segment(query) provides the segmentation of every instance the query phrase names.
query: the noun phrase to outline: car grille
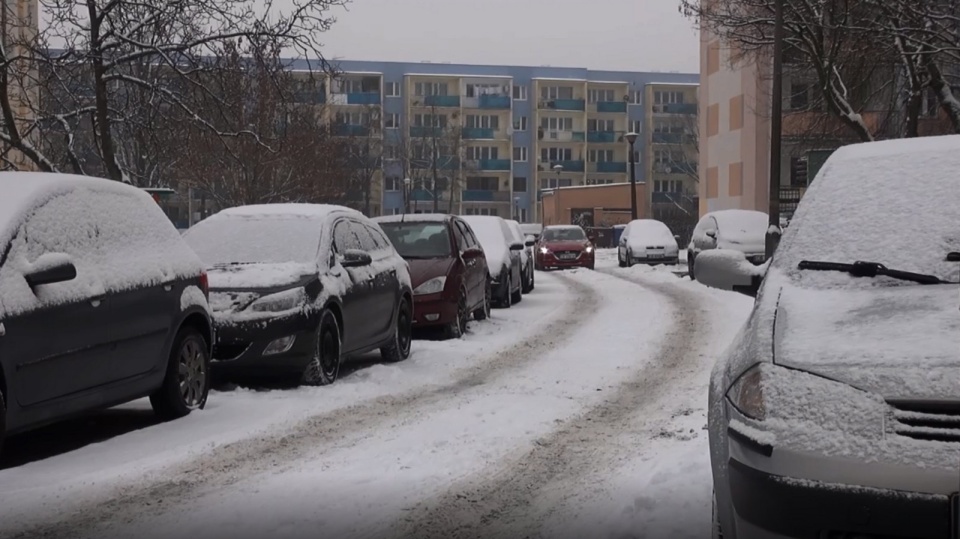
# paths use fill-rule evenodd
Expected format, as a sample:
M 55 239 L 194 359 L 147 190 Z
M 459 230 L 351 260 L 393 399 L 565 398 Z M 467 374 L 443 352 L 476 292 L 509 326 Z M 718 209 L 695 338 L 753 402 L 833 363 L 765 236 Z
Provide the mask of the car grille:
M 887 403 L 893 408 L 892 419 L 890 423 L 892 432 L 898 435 L 921 440 L 948 442 L 960 443 L 960 402 L 918 402 L 892 401 Z
M 218 360 L 231 360 L 235 359 L 244 353 L 250 347 L 250 343 L 243 343 L 239 344 L 218 344 L 213 347 L 213 359 Z

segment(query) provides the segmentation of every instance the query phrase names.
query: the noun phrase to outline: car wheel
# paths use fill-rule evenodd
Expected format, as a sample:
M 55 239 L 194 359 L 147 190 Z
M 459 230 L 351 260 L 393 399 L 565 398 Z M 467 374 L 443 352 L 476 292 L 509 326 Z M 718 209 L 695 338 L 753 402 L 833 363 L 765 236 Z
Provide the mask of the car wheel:
M 626 253 L 626 256 L 625 267 L 632 267 L 634 264 L 633 256 L 632 251 L 628 249 Z
M 394 335 L 389 345 L 380 349 L 381 355 L 384 361 L 389 362 L 397 362 L 405 360 L 410 356 L 410 352 L 412 337 L 412 314 L 408 299 L 402 298 L 398 309 L 397 322 Z
M 341 335 L 339 325 L 335 316 L 332 311 L 325 309 L 321 315 L 317 331 L 317 344 L 314 356 L 303 371 L 300 381 L 302 385 L 317 386 L 329 385 L 335 382 L 339 375 L 339 370 L 342 362 L 341 353 Z
M 467 309 L 466 297 L 465 292 L 461 291 L 457 304 L 457 314 L 455 320 L 445 327 L 445 336 L 449 339 L 455 339 L 460 338 L 466 333 L 469 316 Z
M 522 301 L 523 287 L 521 282 L 521 287 L 511 294 L 511 299 L 514 304 L 518 303 Z
M 618 251 L 618 266 L 622 268 L 627 267 L 626 263 L 623 259 L 621 255 L 619 249 Z
M 3 442 L 5 433 L 6 418 L 5 397 L 1 389 L 0 391 L 0 455 L 2 455 Z
M 149 397 L 154 413 L 166 420 L 175 419 L 188 415 L 192 410 L 204 408 L 210 388 L 210 358 L 209 347 L 205 339 L 197 329 L 183 326 L 177 334 L 167 362 L 166 374 L 162 386 Z
M 488 279 L 485 286 L 485 294 L 482 306 L 474 311 L 473 314 L 475 320 L 481 321 L 486 319 L 490 316 L 492 297 L 492 289 Z
M 530 286 L 528 290 L 533 291 L 535 287 L 535 272 L 531 268 L 530 275 Z
M 522 289 L 522 293 L 526 294 L 533 290 L 533 272 L 532 265 L 528 265 L 523 272 L 524 274 Z
M 696 280 L 694 267 L 695 261 L 695 257 L 692 252 L 688 252 L 687 262 L 688 266 L 688 275 L 692 281 Z
M 722 528 L 719 521 L 719 517 L 717 509 L 717 504 L 716 495 L 714 491 L 712 499 L 712 512 L 711 535 L 711 539 L 722 539 L 723 535 Z
M 501 299 L 501 306 L 505 308 L 510 308 L 512 305 L 512 283 L 511 279 L 508 275 L 503 283 L 505 283 L 503 296 Z

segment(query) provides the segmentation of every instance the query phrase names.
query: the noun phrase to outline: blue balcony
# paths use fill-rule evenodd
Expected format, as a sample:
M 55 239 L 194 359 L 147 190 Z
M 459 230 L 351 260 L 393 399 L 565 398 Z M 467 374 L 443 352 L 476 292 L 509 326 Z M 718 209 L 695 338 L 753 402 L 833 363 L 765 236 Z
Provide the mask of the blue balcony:
M 627 162 L 616 162 L 610 161 L 608 162 L 599 162 L 595 163 L 596 167 L 596 172 L 601 173 L 625 173 L 627 170 Z
M 484 109 L 511 109 L 511 97 L 504 95 L 479 95 L 479 108 Z
M 460 96 L 456 95 L 450 95 L 446 96 L 440 95 L 433 95 L 429 96 L 425 96 L 423 101 L 425 106 L 440 107 L 460 107 Z
M 584 160 L 572 160 L 570 161 L 559 161 L 551 162 L 550 165 L 551 168 L 556 165 L 560 164 L 563 168 L 563 172 L 584 172 Z
M 347 93 L 347 104 L 352 105 L 379 105 L 381 102 L 381 98 L 379 92 L 364 92 L 360 93 Z
M 417 138 L 425 138 L 442 136 L 444 129 L 440 127 L 422 126 L 410 126 L 410 136 Z
M 652 142 L 655 144 L 680 144 L 684 142 L 684 135 L 681 133 L 656 133 L 656 132 L 652 134 Z
M 507 159 L 482 159 L 477 161 L 478 170 L 489 171 L 509 171 L 511 168 L 511 162 Z
M 333 126 L 333 134 L 337 136 L 366 136 L 370 134 L 370 130 L 369 127 L 361 125 L 339 124 Z
M 465 202 L 503 202 L 511 200 L 509 191 L 488 190 L 462 190 L 462 200 Z
M 468 128 L 470 127 L 462 129 L 462 137 L 469 140 L 484 139 L 495 139 L 495 130 L 491 128 Z
M 585 111 L 585 100 L 581 99 L 546 99 L 541 102 L 540 108 L 543 109 L 563 110 L 572 111 Z
M 698 105 L 695 103 L 673 103 L 675 104 L 654 105 L 656 111 L 656 107 L 661 107 L 662 113 L 667 114 L 694 115 L 698 114 Z
M 409 199 L 412 201 L 433 201 L 433 195 L 428 191 L 424 189 L 413 189 L 409 194 Z
M 587 141 L 594 143 L 612 143 L 617 142 L 617 134 L 613 131 L 592 131 L 587 133 Z
M 627 102 L 596 102 L 596 108 L 598 113 L 625 113 L 627 110 Z

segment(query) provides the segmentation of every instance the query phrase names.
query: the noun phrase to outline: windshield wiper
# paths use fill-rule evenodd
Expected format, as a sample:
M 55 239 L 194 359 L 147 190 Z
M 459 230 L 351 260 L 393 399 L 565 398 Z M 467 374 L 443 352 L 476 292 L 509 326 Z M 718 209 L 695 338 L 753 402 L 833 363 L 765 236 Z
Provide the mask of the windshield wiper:
M 852 264 L 844 263 L 802 260 L 798 265 L 798 269 L 804 270 L 844 272 L 856 277 L 869 277 L 884 276 L 920 284 L 958 284 L 942 280 L 936 276 L 886 268 L 882 263 L 858 261 Z

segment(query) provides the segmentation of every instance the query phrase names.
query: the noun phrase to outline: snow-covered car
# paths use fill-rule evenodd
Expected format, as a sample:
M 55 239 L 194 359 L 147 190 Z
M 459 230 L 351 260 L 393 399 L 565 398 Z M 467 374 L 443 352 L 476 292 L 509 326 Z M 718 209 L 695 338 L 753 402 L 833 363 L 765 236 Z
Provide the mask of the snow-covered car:
M 201 262 L 151 196 L 144 191 L 116 181 L 60 174 L 5 172 L 0 173 L 0 446 L 5 433 L 21 432 L 85 411 L 116 405 L 148 396 L 155 412 L 165 419 L 178 418 L 205 406 L 209 388 L 210 349 L 213 342 L 207 297 L 207 278 Z
M 595 248 L 582 227 L 575 225 L 552 225 L 544 228 L 538 242 L 535 247 L 535 260 L 536 268 L 540 270 L 580 267 L 595 269 Z
M 441 327 L 448 338 L 459 338 L 464 335 L 471 315 L 477 320 L 485 320 L 489 315 L 492 296 L 488 279 L 487 265 L 483 250 L 468 224 L 456 216 L 445 214 L 403 214 L 379 217 L 374 220 L 386 234 L 397 251 L 409 263 L 414 297 L 414 327 Z
M 304 385 L 328 385 L 337 379 L 343 359 L 378 349 L 386 362 L 405 360 L 410 354 L 413 308 L 410 269 L 378 225 L 357 211 L 340 206 L 316 204 L 266 204 L 226 209 L 198 223 L 183 237 L 209 267 L 210 299 L 217 336 L 213 354 L 213 370 L 234 376 L 295 377 Z
M 660 264 L 677 265 L 679 260 L 678 236 L 673 234 L 664 222 L 651 219 L 637 219 L 627 224 L 618 242 L 618 262 L 620 267 L 627 267 L 632 266 L 636 263 L 643 263 L 651 265 Z
M 506 308 L 522 300 L 522 283 L 521 252 L 524 248 L 524 244 L 514 238 L 513 232 L 504 219 L 494 216 L 467 215 L 461 217 L 471 228 L 480 242 L 486 256 L 492 293 L 498 306 Z
M 741 539 L 761 537 L 948 537 L 958 532 L 957 492 L 960 488 L 960 303 L 958 296 L 960 265 L 960 135 L 845 145 L 830 156 L 803 198 L 772 259 L 758 268 L 733 249 L 700 253 L 696 278 L 706 285 L 756 296 L 755 306 L 744 327 L 714 369 L 710 382 L 708 422 L 714 491 L 714 534 Z
M 543 229 L 543 225 L 539 223 L 521 223 L 520 226 L 524 236 L 533 236 L 535 240 L 538 239 Z
M 769 217 L 766 213 L 750 210 L 731 209 L 711 212 L 703 216 L 693 230 L 691 240 L 687 248 L 688 274 L 692 280 L 696 278 L 694 270 L 696 258 L 701 252 L 716 249 L 722 249 L 738 251 L 744 254 L 750 262 L 759 265 L 765 262 L 765 251 L 766 233 L 769 227 Z
M 525 237 L 521 229 L 520 223 L 514 220 L 507 220 L 507 224 L 511 228 L 515 240 L 522 242 L 525 247 L 521 252 L 522 285 L 522 293 L 529 293 L 534 289 L 535 285 L 534 257 L 532 247 L 536 244 L 535 239 L 529 237 Z

